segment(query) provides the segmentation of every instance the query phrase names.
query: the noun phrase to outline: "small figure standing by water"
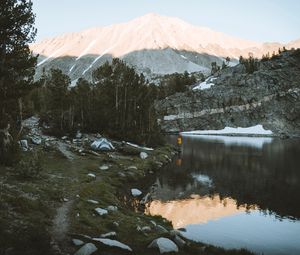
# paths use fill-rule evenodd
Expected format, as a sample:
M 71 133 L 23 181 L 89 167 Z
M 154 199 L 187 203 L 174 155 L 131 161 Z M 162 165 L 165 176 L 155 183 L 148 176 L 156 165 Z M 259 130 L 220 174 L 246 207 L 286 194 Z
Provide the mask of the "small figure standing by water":
M 177 146 L 179 151 L 181 152 L 182 150 L 182 136 L 180 132 L 177 138 Z

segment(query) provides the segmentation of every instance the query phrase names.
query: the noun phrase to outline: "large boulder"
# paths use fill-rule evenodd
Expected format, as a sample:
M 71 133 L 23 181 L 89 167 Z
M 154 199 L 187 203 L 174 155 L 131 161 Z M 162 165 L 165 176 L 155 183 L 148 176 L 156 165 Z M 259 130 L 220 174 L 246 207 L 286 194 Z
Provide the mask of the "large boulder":
M 167 238 L 162 237 L 154 240 L 148 246 L 148 248 L 158 248 L 160 253 L 160 254 L 174 252 L 178 252 L 178 248 L 176 244 L 171 240 Z

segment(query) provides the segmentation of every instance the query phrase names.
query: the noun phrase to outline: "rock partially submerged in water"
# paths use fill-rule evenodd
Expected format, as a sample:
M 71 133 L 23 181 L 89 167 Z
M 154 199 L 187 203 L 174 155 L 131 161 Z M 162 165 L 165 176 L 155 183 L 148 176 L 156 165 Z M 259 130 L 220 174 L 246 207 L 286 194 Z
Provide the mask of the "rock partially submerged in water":
M 132 251 L 132 249 L 127 245 L 120 242 L 116 240 L 105 238 L 93 238 L 94 241 L 97 241 L 103 244 L 108 246 L 115 247 L 125 250 L 130 251 Z
M 161 237 L 162 238 L 158 238 L 152 241 L 150 245 L 148 245 L 148 248 L 158 248 L 160 253 L 160 254 L 172 252 L 178 252 L 178 248 L 176 244 L 171 240 L 167 238 Z
M 138 189 L 133 188 L 132 190 L 131 188 L 131 192 L 132 196 L 137 197 L 135 196 L 140 196 L 142 193 L 143 192 Z
M 90 255 L 98 250 L 96 246 L 92 243 L 88 243 L 84 245 L 73 255 Z

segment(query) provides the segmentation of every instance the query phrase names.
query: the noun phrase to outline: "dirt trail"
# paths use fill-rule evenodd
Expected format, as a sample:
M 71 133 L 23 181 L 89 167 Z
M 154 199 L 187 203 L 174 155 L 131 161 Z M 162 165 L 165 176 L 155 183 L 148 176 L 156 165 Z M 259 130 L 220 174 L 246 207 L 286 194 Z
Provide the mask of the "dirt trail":
M 68 254 L 61 251 L 60 247 L 66 247 L 67 240 L 67 235 L 69 228 L 69 222 L 68 215 L 73 203 L 73 199 L 69 201 L 65 202 L 58 208 L 57 207 L 56 215 L 53 220 L 53 223 L 51 231 L 52 241 L 52 245 L 53 249 L 56 254 Z

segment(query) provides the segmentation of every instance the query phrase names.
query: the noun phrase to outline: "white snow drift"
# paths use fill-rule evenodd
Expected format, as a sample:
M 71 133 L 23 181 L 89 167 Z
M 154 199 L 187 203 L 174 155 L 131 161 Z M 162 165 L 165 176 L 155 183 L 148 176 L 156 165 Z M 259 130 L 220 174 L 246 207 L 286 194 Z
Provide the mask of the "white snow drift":
M 242 127 L 232 128 L 234 127 L 225 127 L 224 129 L 218 130 L 201 130 L 193 131 L 183 132 L 180 134 L 187 135 L 234 135 L 238 134 L 247 135 L 271 135 L 274 133 L 270 130 L 265 130 L 261 124 L 253 126 L 244 128 Z

